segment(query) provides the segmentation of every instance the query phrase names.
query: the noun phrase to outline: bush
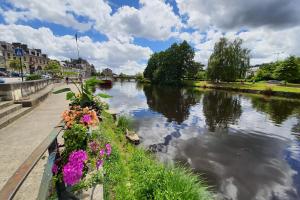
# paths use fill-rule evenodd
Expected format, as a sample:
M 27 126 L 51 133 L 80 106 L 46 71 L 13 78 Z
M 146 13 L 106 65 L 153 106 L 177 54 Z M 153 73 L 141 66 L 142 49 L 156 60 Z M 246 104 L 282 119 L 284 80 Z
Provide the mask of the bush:
M 31 74 L 27 76 L 26 77 L 26 81 L 37 80 L 41 79 L 42 78 L 41 75 L 37 74 Z
M 272 95 L 273 94 L 273 90 L 272 89 L 270 86 L 267 86 L 262 92 L 263 94 L 268 95 Z

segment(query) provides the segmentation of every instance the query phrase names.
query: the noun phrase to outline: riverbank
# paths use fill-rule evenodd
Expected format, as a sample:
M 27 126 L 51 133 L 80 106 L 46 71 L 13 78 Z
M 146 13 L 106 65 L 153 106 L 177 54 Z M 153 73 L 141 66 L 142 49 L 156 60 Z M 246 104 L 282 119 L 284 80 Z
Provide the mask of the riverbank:
M 273 96 L 277 96 L 289 98 L 300 98 L 300 85 L 298 84 L 288 84 L 285 86 L 286 85 L 269 84 L 265 82 L 252 83 L 248 82 L 233 82 L 225 83 L 227 82 L 218 83 L 214 83 L 206 81 L 185 81 L 184 80 L 183 85 L 187 86 L 196 87 L 226 90 L 240 92 L 250 93 L 257 94 L 261 94 Z
M 128 142 L 125 138 L 124 132 L 126 127 L 126 123 L 121 123 L 115 124 L 111 115 L 107 113 L 103 113 L 98 133 L 112 144 L 112 153 L 109 160 L 104 165 L 105 172 L 104 189 L 104 198 L 107 199 L 161 199 L 184 199 L 188 200 L 199 199 L 204 200 L 213 199 L 212 195 L 204 184 L 200 181 L 198 176 L 194 175 L 189 171 L 180 167 L 165 166 L 157 161 L 155 159 L 151 154 L 140 148 L 137 148 Z

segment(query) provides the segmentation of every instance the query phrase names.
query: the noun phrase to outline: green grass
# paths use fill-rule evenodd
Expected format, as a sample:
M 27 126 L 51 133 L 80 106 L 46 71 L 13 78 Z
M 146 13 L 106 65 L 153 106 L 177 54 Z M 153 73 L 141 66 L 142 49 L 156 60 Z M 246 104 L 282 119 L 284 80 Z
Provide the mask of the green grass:
M 287 85 L 283 85 L 269 84 L 265 82 L 259 82 L 255 83 L 249 82 L 244 82 L 243 84 L 239 82 L 233 82 L 225 83 L 227 82 L 215 84 L 211 82 L 205 81 L 185 81 L 184 84 L 189 86 L 202 87 L 215 87 L 215 86 L 227 88 L 240 89 L 247 89 L 251 90 L 264 91 L 267 89 L 271 89 L 272 91 L 279 92 L 299 93 L 300 93 L 300 84 L 294 84 L 288 83 Z
M 104 195 L 105 199 L 136 200 L 146 200 L 150 199 L 161 200 L 175 199 L 190 200 L 204 200 L 213 199 L 211 192 L 209 192 L 208 187 L 199 180 L 199 176 L 194 175 L 189 171 L 180 167 L 176 167 L 166 166 L 156 161 L 152 155 L 144 150 L 136 147 L 127 142 L 123 131 L 127 123 L 123 123 L 126 120 L 122 119 L 122 123 L 119 123 L 119 127 L 114 123 L 111 116 L 105 113 L 98 132 L 108 139 L 112 145 L 112 154 L 109 160 L 104 165 L 105 174 L 104 187 Z

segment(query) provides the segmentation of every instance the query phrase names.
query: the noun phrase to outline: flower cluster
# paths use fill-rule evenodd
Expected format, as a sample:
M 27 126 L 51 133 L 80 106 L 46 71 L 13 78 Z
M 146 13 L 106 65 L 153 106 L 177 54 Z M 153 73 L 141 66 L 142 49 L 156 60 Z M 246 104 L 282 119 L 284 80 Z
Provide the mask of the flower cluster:
M 103 165 L 104 159 L 105 157 L 109 157 L 111 153 L 111 151 L 112 149 L 110 144 L 106 144 L 105 147 L 105 149 L 100 149 L 98 159 L 96 163 L 96 167 L 98 170 L 100 166 L 101 167 Z
M 69 109 L 71 110 L 67 110 L 62 113 L 62 117 L 67 127 L 69 128 L 73 125 L 77 123 L 83 124 L 86 126 L 93 126 L 98 124 L 99 122 L 99 120 L 97 114 L 94 110 L 90 110 L 88 107 L 84 108 L 82 108 L 79 106 L 73 106 Z
M 69 155 L 68 163 L 64 166 L 62 171 L 63 173 L 63 179 L 66 184 L 71 186 L 79 182 L 82 176 L 84 167 L 84 163 L 87 161 L 88 157 L 86 152 L 82 150 L 78 150 L 71 153 L 70 157 Z

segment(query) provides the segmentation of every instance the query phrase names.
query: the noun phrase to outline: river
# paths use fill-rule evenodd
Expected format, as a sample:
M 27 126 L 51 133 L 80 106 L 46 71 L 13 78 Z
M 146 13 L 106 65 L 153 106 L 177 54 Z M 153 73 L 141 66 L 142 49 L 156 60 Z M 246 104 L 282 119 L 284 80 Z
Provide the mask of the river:
M 146 86 L 132 82 L 115 82 L 112 88 L 102 89 L 97 89 L 96 93 L 101 90 L 114 97 L 108 100 L 111 109 L 125 115 L 131 116 L 134 122 L 134 129 L 142 138 L 141 145 L 155 152 L 159 160 L 167 164 L 177 163 L 187 166 L 202 177 L 217 195 L 219 199 L 258 200 L 292 200 L 300 199 L 300 142 L 294 134 L 300 132 L 300 102 L 276 98 L 270 98 L 261 96 L 228 92 L 216 90 L 197 90 L 190 88 L 181 88 Z

